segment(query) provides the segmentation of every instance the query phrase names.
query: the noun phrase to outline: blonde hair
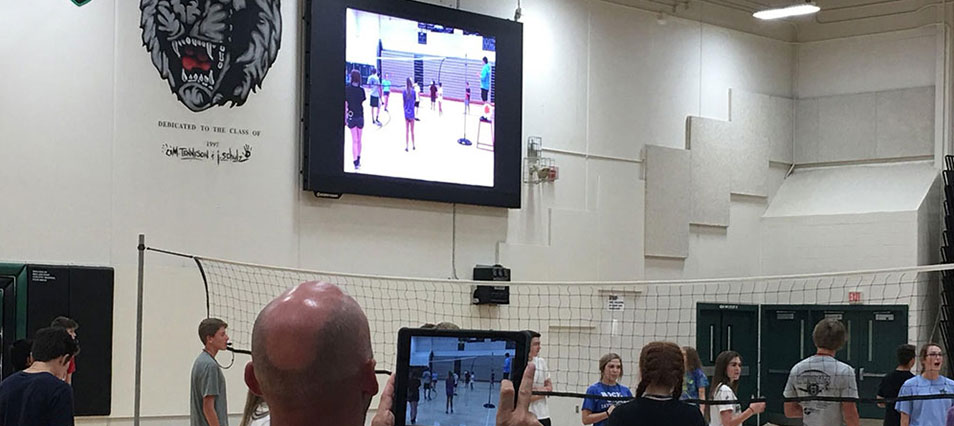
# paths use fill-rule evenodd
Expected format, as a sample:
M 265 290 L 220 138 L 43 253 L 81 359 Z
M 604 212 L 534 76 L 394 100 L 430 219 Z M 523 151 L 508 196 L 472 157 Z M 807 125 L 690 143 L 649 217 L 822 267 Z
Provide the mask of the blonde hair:
M 263 418 L 269 414 L 268 409 L 262 397 L 249 391 L 247 395 L 246 403 L 243 411 L 243 415 L 239 426 L 249 426 L 252 421 Z

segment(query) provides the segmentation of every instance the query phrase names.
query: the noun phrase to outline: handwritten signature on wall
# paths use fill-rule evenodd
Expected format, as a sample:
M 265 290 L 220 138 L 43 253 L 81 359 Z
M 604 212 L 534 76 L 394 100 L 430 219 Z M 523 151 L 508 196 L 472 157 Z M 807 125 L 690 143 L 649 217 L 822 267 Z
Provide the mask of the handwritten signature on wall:
M 226 149 L 202 147 L 192 147 L 163 144 L 162 151 L 167 157 L 180 159 L 186 161 L 209 161 L 218 164 L 227 163 L 243 163 L 248 161 L 252 154 L 250 145 L 246 144 L 240 149 L 236 149 L 230 148 Z

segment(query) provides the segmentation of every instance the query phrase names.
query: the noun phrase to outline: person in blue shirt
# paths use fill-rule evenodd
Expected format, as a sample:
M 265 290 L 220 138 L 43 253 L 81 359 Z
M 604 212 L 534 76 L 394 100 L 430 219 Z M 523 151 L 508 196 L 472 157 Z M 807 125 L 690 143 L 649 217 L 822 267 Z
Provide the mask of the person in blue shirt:
M 608 353 L 599 360 L 600 380 L 589 387 L 586 392 L 589 395 L 595 395 L 605 397 L 633 397 L 629 388 L 618 383 L 623 374 L 622 360 L 618 354 Z M 610 400 L 594 398 L 585 398 L 582 407 L 582 424 L 587 425 L 604 426 L 615 407 L 627 401 L 621 400 Z
M 505 357 L 503 365 L 503 378 L 506 379 L 510 379 L 510 376 L 512 364 L 512 358 L 510 358 L 510 354 L 509 353 L 505 353 Z
M 486 56 L 482 58 L 483 64 L 484 64 L 480 73 L 481 98 L 483 102 L 487 102 L 489 98 L 489 93 L 491 86 L 491 67 L 488 62 L 488 58 Z
M 695 399 L 705 399 L 706 389 L 709 385 L 708 379 L 702 370 L 701 360 L 696 349 L 690 346 L 682 347 L 685 360 L 686 371 L 686 375 L 683 382 L 683 393 L 680 400 Z M 699 406 L 701 412 L 705 414 L 705 407 L 691 402 L 690 405 Z
M 940 371 L 943 365 L 943 350 L 938 344 L 928 343 L 921 348 L 920 355 L 920 360 L 922 367 L 922 374 L 909 379 L 902 385 L 898 396 L 954 394 L 954 380 L 941 376 Z M 952 400 L 947 398 L 938 399 L 912 400 L 897 401 L 894 408 L 901 414 L 901 426 L 912 426 L 945 425 L 948 410 L 952 405 Z
M 391 90 L 391 86 L 390 75 L 389 73 L 384 73 L 384 78 L 381 82 L 383 93 L 383 107 L 386 112 L 388 111 L 388 103 Z

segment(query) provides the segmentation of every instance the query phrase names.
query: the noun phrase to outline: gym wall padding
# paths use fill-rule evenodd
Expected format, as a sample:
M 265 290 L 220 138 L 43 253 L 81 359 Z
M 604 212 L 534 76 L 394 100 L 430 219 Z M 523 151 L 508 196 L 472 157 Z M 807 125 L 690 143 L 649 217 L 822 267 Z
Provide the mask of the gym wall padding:
M 677 258 L 687 258 L 689 249 L 690 180 L 691 164 L 690 152 L 686 150 L 647 145 L 645 168 L 646 177 L 645 256 L 651 256 Z
M 28 265 L 27 269 L 29 306 L 27 320 L 28 334 L 32 336 L 36 330 L 49 326 L 50 322 L 58 316 L 67 316 L 77 321 L 81 325 L 77 332 L 81 350 L 77 358 L 77 369 L 72 378 L 74 393 L 74 411 L 77 416 L 109 415 L 111 410 L 112 358 L 112 337 L 114 272 L 112 268 L 69 266 Z

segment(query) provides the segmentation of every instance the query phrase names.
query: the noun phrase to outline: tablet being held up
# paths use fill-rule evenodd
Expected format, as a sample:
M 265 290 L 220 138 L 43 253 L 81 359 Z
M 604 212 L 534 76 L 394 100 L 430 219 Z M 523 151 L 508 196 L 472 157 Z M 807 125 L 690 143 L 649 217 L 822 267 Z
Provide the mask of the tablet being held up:
M 494 426 L 501 390 L 500 385 L 506 371 L 515 389 L 519 389 L 522 376 L 528 360 L 530 333 L 523 332 L 417 329 L 404 328 L 399 331 L 395 390 L 392 408 L 396 426 L 419 424 L 448 424 L 468 426 Z M 511 408 L 515 402 L 509 400 Z

